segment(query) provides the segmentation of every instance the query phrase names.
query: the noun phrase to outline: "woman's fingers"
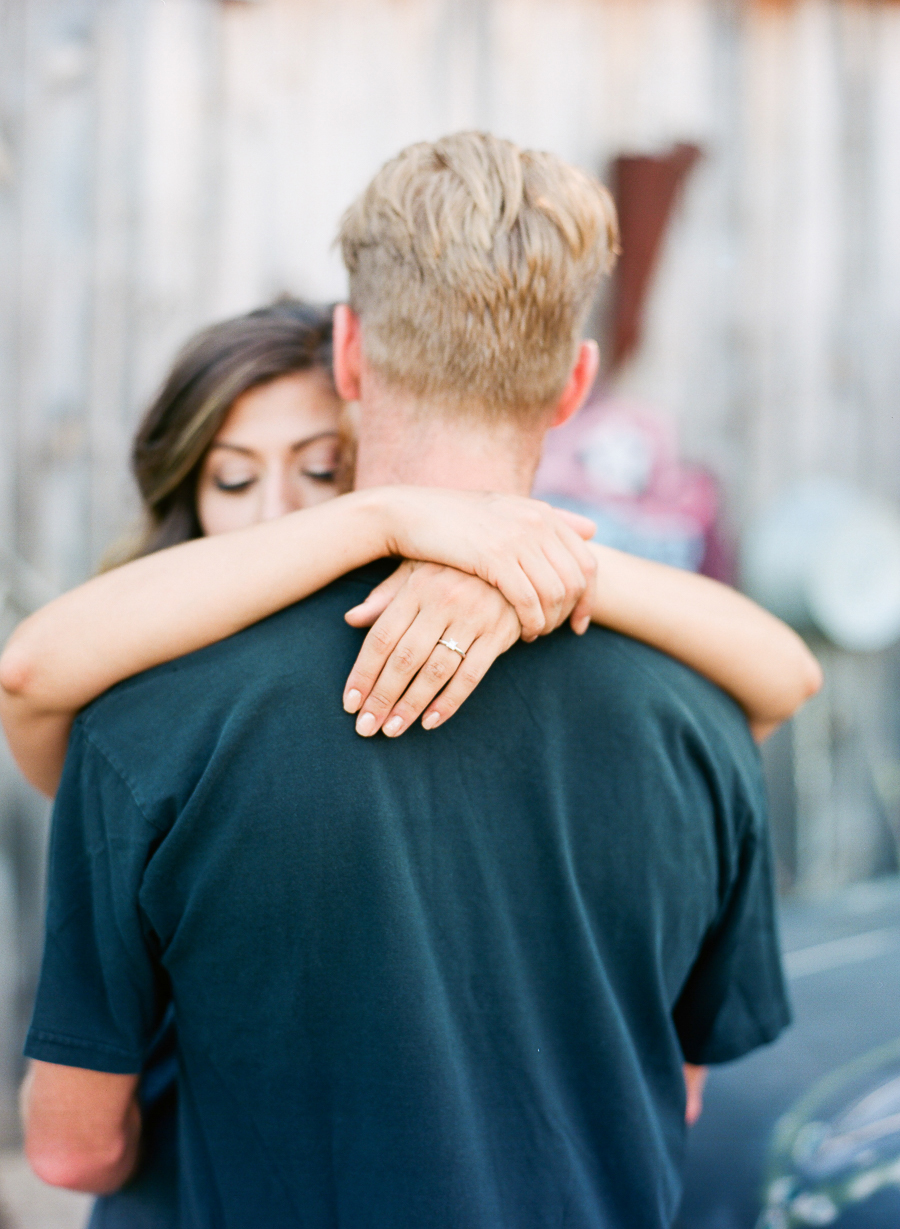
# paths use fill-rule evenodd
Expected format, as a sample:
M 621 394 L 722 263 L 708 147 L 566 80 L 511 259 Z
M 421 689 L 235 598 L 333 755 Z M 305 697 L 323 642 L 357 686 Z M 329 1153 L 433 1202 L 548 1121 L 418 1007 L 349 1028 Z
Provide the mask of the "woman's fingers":
M 404 561 L 393 573 L 370 592 L 364 602 L 346 612 L 345 619 L 352 627 L 370 627 L 388 607 L 393 599 L 403 587 L 416 565 L 410 561 Z
M 413 678 L 426 662 L 447 627 L 470 623 L 475 629 L 483 624 L 486 610 L 507 609 L 507 603 L 496 590 L 479 579 L 453 569 L 430 564 L 412 564 L 400 590 L 375 622 L 367 635 L 344 689 L 344 706 L 346 711 L 359 714 L 357 726 L 360 733 L 369 734 L 379 729 L 390 708 L 404 692 Z
M 410 588 L 404 588 L 393 599 L 368 632 L 345 685 L 343 696 L 343 708 L 350 713 L 356 713 L 368 698 L 385 665 L 403 637 L 408 631 L 419 613 L 418 600 Z
M 556 538 L 545 543 L 544 555 L 563 586 L 563 597 L 554 607 L 552 620 L 549 616 L 544 634 L 548 634 L 568 619 L 587 588 L 587 582 L 579 562 L 565 543 Z
M 450 680 L 462 674 L 467 676 L 470 669 L 469 657 L 471 637 L 457 629 L 455 637 L 448 634 L 441 639 L 457 644 L 466 654 L 465 658 L 458 652 L 438 642 L 406 690 L 393 706 L 382 726 L 383 732 L 390 737 L 395 737 L 407 730 Z M 466 690 L 467 695 L 477 683 L 477 679 Z
M 498 628 L 491 634 L 479 637 L 470 648 L 465 659 L 454 673 L 449 682 L 428 706 L 422 721 L 423 728 L 431 730 L 438 727 L 454 714 L 482 680 L 496 659 L 514 643 L 518 636 L 508 634 L 513 629 Z
M 554 514 L 564 522 L 583 540 L 587 541 L 593 538 L 597 531 L 596 523 L 587 517 L 562 508 L 553 507 Z
M 450 705 L 438 709 L 438 719 L 446 719 L 483 675 L 491 662 L 519 638 L 521 628 L 514 609 L 495 588 L 478 578 L 450 569 L 427 565 L 417 568 L 370 630 L 345 687 L 344 708 L 357 714 L 356 730 L 367 737 L 382 729 L 389 737 L 402 733 L 439 695 L 449 680 L 460 674 L 462 681 L 451 697 Z M 469 669 L 468 651 L 474 651 L 476 670 Z M 542 561 L 548 572 L 554 571 L 546 560 Z
M 408 629 L 388 658 L 359 709 L 356 725 L 357 734 L 368 737 L 383 728 L 387 735 L 401 733 L 405 723 L 394 721 L 396 706 L 415 680 L 419 685 L 419 692 L 430 690 L 429 699 L 446 683 L 462 659 L 460 655 L 437 643 L 444 635 L 445 621 L 438 622 L 428 613 L 422 612 Z
M 596 530 L 593 522 L 576 514 L 567 514 L 534 500 L 528 510 L 531 524 L 515 545 L 504 549 L 495 542 L 485 549 L 485 557 L 494 562 L 484 572 L 515 608 L 522 626 L 522 638 L 528 641 L 553 630 L 574 614 L 573 627 L 580 632 L 587 629 L 593 606 L 593 587 L 596 569 L 595 557 L 586 540 Z
M 561 526 L 559 533 L 563 545 L 571 552 L 584 578 L 584 588 L 569 616 L 570 625 L 577 634 L 582 634 L 590 624 L 593 612 L 597 571 L 597 557 L 591 546 L 567 526 Z
M 545 540 L 523 560 L 523 566 L 540 600 L 545 623 L 540 634 L 546 634 L 555 629 L 568 615 L 584 586 L 584 581 L 578 568 L 571 556 L 556 538 L 552 537 Z
M 514 609 L 520 625 L 522 639 L 529 642 L 534 640 L 543 632 L 546 625 L 546 617 L 542 600 L 538 593 L 530 573 L 531 569 L 526 570 L 515 555 L 511 555 L 500 563 L 490 576 L 484 578 L 497 589 Z
M 438 642 L 428 659 L 382 725 L 385 735 L 395 737 L 402 733 L 424 712 L 423 726 L 427 729 L 435 728 L 455 712 L 483 678 L 493 662 L 519 639 L 521 629 L 514 611 L 505 601 L 496 605 L 479 624 L 468 621 L 452 625 L 441 638 L 445 643 Z M 463 653 L 448 647 L 454 643 Z

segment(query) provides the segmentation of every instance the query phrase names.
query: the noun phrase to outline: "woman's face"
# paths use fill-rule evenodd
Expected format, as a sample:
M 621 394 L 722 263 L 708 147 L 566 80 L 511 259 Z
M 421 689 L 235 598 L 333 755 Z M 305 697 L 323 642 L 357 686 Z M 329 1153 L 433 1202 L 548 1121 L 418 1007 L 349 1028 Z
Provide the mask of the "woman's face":
M 203 461 L 197 487 L 197 513 L 205 536 L 247 527 L 323 501 L 336 495 L 335 475 L 338 459 L 338 423 L 341 405 L 325 372 L 319 368 L 284 376 L 251 389 L 237 398 Z

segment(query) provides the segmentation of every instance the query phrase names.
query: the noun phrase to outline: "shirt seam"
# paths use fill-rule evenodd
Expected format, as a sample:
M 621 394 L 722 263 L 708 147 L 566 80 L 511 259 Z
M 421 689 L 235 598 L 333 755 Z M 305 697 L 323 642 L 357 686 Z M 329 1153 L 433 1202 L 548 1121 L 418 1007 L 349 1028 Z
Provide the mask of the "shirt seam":
M 664 687 L 670 700 L 676 703 L 683 717 L 687 717 L 694 729 L 703 734 L 704 740 L 708 741 L 706 734 L 691 708 L 685 701 L 679 690 L 668 679 L 649 670 L 639 658 L 634 658 L 633 666 L 647 679 L 656 684 Z M 735 699 L 721 687 L 706 676 L 662 650 L 641 640 L 636 641 L 664 657 L 668 658 L 698 677 L 717 691 L 736 708 L 746 724 L 747 717 Z M 622 656 L 627 656 L 623 651 L 619 639 L 633 639 L 611 629 L 604 629 L 613 633 L 611 644 L 615 652 Z
M 664 687 L 671 702 L 676 704 L 682 717 L 702 739 L 709 754 L 715 756 L 708 734 L 676 687 L 666 679 L 647 669 L 642 661 L 634 660 L 635 668 L 646 678 Z M 765 807 L 761 810 L 750 801 L 742 792 L 736 800 L 740 813 L 735 832 L 739 844 L 751 834 L 754 840 L 758 837 L 760 829 L 759 819 L 766 820 Z M 695 674 L 716 690 L 737 709 L 746 724 L 747 718 L 737 701 L 718 685 L 683 662 L 678 662 L 681 666 Z M 622 656 L 622 648 L 614 639 L 612 643 L 615 652 Z M 648 645 L 656 652 L 677 662 L 671 655 Z M 622 637 L 623 633 L 613 633 L 615 637 Z M 757 758 L 760 753 L 756 747 Z M 748 738 L 752 739 L 748 729 Z M 647 642 L 637 641 L 643 645 Z
M 771 1044 L 791 1024 L 791 1016 L 785 1002 L 781 1011 L 773 1011 L 764 1018 L 755 1013 L 750 1017 L 745 1017 L 745 1026 L 738 1040 L 708 1038 L 701 1044 L 695 1048 L 697 1055 L 695 1060 L 702 1064 L 718 1064 L 731 1061 L 750 1053 L 764 1045 Z
M 786 992 L 786 988 L 782 987 L 782 993 L 779 997 L 780 1004 L 770 996 L 768 1004 L 762 1004 L 769 1007 L 769 1011 L 760 1011 L 758 1003 L 751 996 L 746 985 L 739 978 L 736 988 L 747 1018 L 751 1021 L 759 1033 L 766 1034 L 769 1030 L 770 1024 L 774 1021 L 779 1006 L 789 1014 L 789 1005 Z M 780 953 L 776 960 L 776 967 L 780 966 L 781 958 Z M 777 945 L 773 943 L 773 949 L 777 951 Z
M 155 822 L 148 813 L 138 794 L 137 786 L 125 769 L 119 765 L 112 755 L 98 740 L 96 736 L 88 726 L 86 721 L 81 721 L 81 727 L 84 738 L 115 774 L 126 788 L 134 804 L 144 821 L 157 832 L 164 834 L 169 830 L 165 826 Z
M 141 1056 L 135 1052 L 107 1043 L 75 1037 L 65 1034 L 38 1028 L 31 1028 L 29 1032 L 29 1041 L 44 1042 L 55 1045 L 61 1045 L 68 1048 L 97 1051 L 117 1056 L 132 1062 L 141 1063 Z

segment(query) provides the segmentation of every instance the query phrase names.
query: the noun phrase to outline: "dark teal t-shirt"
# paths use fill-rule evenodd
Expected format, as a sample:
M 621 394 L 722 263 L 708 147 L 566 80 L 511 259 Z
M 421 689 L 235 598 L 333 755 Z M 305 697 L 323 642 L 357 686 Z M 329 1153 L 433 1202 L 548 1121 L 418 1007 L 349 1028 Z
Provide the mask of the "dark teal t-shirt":
M 759 760 L 739 709 L 716 688 L 655 650 L 598 628 L 579 639 L 565 631 L 505 654 L 453 721 L 433 733 L 415 728 L 398 740 L 358 738 L 339 697 L 362 638 L 342 618 L 386 572 L 376 565 L 215 646 L 142 674 L 102 696 L 76 722 L 52 823 L 46 951 L 27 1053 L 38 1059 L 110 1072 L 139 1072 L 168 1003 L 173 1001 L 179 1042 L 181 1216 L 184 1227 L 244 1229 L 649 1229 L 669 1225 L 677 1207 L 684 1136 L 682 1064 L 725 1061 L 774 1038 L 788 1019 L 777 942 Z

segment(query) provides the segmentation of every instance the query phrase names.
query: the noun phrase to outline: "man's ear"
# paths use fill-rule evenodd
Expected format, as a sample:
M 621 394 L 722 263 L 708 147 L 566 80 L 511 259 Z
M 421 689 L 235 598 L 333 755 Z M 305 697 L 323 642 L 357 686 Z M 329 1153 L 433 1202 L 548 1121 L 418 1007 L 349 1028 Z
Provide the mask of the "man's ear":
M 334 308 L 333 323 L 333 369 L 335 386 L 339 396 L 346 402 L 357 401 L 360 397 L 360 383 L 362 350 L 359 318 L 347 304 L 339 304 Z
M 581 341 L 577 358 L 566 385 L 554 408 L 550 423 L 551 428 L 560 426 L 573 416 L 581 406 L 593 386 L 599 367 L 599 348 L 596 342 L 592 340 Z

